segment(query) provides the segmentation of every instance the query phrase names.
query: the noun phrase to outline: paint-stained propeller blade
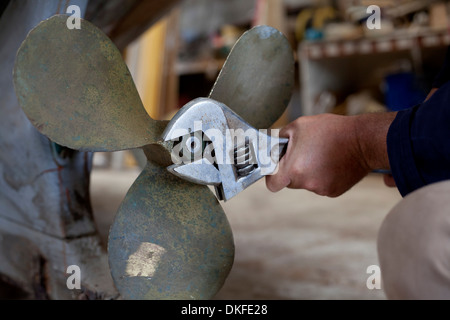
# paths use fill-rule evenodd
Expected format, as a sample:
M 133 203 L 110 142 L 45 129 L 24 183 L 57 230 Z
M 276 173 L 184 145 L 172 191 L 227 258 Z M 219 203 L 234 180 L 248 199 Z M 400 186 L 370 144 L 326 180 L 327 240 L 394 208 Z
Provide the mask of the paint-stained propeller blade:
M 233 47 L 218 77 L 209 97 L 228 106 L 246 120 L 249 124 L 258 129 L 265 129 L 270 127 L 284 112 L 290 101 L 295 82 L 294 76 L 295 72 L 293 52 L 290 43 L 280 31 L 268 26 L 257 26 L 244 33 Z
M 207 187 L 190 183 L 176 177 L 170 173 L 163 167 L 155 165 L 149 162 L 128 192 L 116 216 L 109 235 L 108 248 L 111 273 L 117 288 L 125 299 L 208 299 L 213 297 L 222 286 L 232 266 L 234 257 L 234 241 L 228 221 L 219 203 Z
M 29 34 L 18 51 L 14 71 L 14 84 L 19 103 L 30 120 L 39 131 L 54 141 L 64 146 L 74 149 L 92 151 L 112 151 L 139 147 L 156 141 L 159 137 L 155 135 L 155 127 L 161 125 L 158 121 L 151 119 L 145 111 L 129 71 L 119 51 L 108 37 L 90 22 L 81 19 L 81 29 L 69 29 L 66 24 L 67 15 L 55 15 L 36 26 Z

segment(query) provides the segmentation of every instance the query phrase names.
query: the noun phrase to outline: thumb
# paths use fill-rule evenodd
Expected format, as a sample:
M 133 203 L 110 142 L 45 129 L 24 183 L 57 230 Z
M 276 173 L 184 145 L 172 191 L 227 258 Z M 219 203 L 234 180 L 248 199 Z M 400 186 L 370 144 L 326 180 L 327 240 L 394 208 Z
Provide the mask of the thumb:
M 279 167 L 277 173 L 273 175 L 268 175 L 265 177 L 266 185 L 267 189 L 271 191 L 272 192 L 277 192 L 286 187 L 291 183 L 291 181 L 288 174 L 285 172 L 284 167 L 285 162 L 284 164 L 283 157 L 278 164 Z

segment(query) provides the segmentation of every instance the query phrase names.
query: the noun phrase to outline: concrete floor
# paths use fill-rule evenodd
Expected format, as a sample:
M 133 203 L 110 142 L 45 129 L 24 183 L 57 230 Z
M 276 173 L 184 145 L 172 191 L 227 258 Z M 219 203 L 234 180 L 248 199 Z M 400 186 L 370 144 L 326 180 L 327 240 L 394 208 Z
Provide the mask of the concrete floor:
M 236 251 L 234 264 L 226 282 L 215 298 L 220 299 L 386 299 L 383 290 L 369 290 L 365 284 L 369 276 L 366 272 L 368 265 L 378 265 L 376 246 L 376 238 L 378 229 L 384 217 L 401 198 L 397 190 L 385 187 L 381 175 L 371 174 L 341 197 L 332 199 L 318 196 L 307 191 L 286 189 L 275 194 L 267 191 L 263 179 L 226 203 L 222 203 L 233 230 Z M 91 188 L 93 206 L 99 230 L 105 239 L 113 216 L 131 184 L 140 172 L 136 170 L 114 171 L 94 168 L 92 175 Z

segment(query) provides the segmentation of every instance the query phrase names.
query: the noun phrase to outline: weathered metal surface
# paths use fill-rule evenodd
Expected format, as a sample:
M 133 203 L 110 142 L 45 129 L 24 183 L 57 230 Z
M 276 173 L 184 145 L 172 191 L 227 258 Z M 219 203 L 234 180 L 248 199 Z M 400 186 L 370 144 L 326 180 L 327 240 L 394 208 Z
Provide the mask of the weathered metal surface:
M 155 121 L 149 117 L 143 106 L 129 71 L 119 51 L 105 34 L 89 22 L 81 19 L 81 30 L 66 28 L 67 15 L 57 15 L 40 23 L 29 35 L 18 51 L 14 72 L 14 83 L 20 104 L 33 125 L 42 133 L 57 143 L 77 150 L 98 151 L 112 151 L 140 147 L 158 140 L 154 133 Z
M 27 293 L 27 299 L 75 299 L 85 294 L 93 298 L 112 298 L 118 295 L 109 272 L 106 252 L 101 247 L 90 207 L 89 194 L 89 178 L 92 154 L 60 148 L 39 133 L 27 118 L 18 103 L 14 89 L 12 72 L 17 51 L 30 30 L 41 21 L 59 12 L 64 13 L 68 5 L 79 5 L 82 15 L 88 0 L 22 0 L 10 1 L 0 19 L 0 71 L 0 113 L 0 279 L 6 278 Z M 67 276 L 66 272 L 67 266 L 72 264 L 80 266 L 82 274 L 81 281 L 81 290 L 69 290 L 66 285 Z
M 230 53 L 218 77 L 209 97 L 226 105 L 237 113 L 254 127 L 258 129 L 265 129 L 270 127 L 282 114 L 289 103 L 294 85 L 294 60 L 291 47 L 284 35 L 275 29 L 267 26 L 258 26 L 246 32 L 237 42 Z
M 207 187 L 193 184 L 180 179 L 167 172 L 165 168 L 149 163 L 130 189 L 117 214 L 109 236 L 109 257 L 112 275 L 118 289 L 125 298 L 132 299 L 210 299 L 219 290 L 226 278 L 232 265 L 234 256 L 234 244 L 231 229 L 222 208 Z
M 0 245 L 0 272 L 16 283 L 34 299 L 78 299 L 88 295 L 88 299 L 113 299 L 119 297 L 119 293 L 115 287 L 108 266 L 108 258 L 99 241 L 99 236 L 95 233 L 72 239 L 63 239 L 51 236 L 20 224 L 15 223 L 0 216 L 0 231 L 2 238 Z M 68 276 L 66 270 L 69 265 L 77 265 L 81 272 L 81 289 L 69 290 L 66 284 Z

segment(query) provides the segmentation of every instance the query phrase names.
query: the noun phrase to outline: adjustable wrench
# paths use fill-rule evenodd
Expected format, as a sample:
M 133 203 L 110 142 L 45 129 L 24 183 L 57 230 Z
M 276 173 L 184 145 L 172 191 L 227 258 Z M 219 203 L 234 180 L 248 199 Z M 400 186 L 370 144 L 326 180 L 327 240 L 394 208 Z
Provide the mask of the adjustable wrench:
M 172 150 L 171 155 L 173 164 L 167 168 L 173 174 L 186 180 L 203 185 L 214 185 L 217 199 L 227 201 L 266 175 L 275 174 L 279 160 L 283 156 L 289 139 L 267 134 L 267 130 L 258 130 L 254 128 L 228 107 L 224 104 L 209 98 L 198 98 L 188 103 L 179 110 L 169 123 L 163 133 L 163 140 L 172 144 Z

